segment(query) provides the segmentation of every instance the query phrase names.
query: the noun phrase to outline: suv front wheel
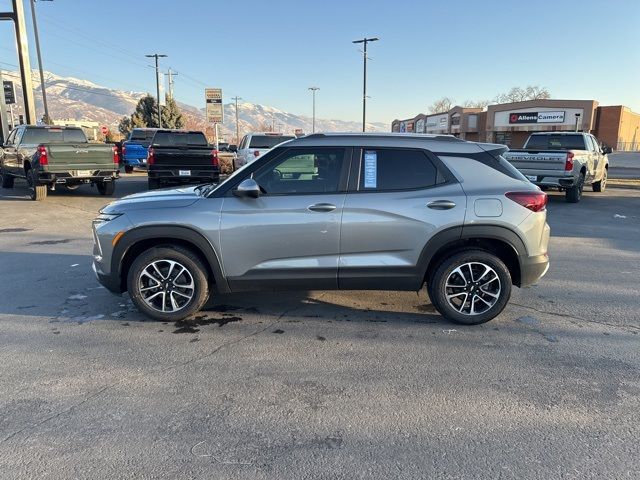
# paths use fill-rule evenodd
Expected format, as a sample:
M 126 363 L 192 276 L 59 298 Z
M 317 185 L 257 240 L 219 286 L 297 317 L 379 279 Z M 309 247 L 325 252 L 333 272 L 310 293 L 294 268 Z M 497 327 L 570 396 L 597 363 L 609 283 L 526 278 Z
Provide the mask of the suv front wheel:
M 445 318 L 460 324 L 471 325 L 484 323 L 492 319 L 502 312 L 510 297 L 512 284 L 510 272 L 504 263 L 496 256 L 488 252 L 480 250 L 473 250 L 455 254 L 443 260 L 433 276 L 429 289 L 431 300 L 434 306 Z
M 201 260 L 191 251 L 178 247 L 164 246 L 151 248 L 138 256 L 132 264 L 127 277 L 127 284 L 129 295 L 139 311 L 156 320 L 169 321 L 176 321 L 184 319 L 200 310 L 206 301 L 209 293 L 207 274 L 201 267 Z

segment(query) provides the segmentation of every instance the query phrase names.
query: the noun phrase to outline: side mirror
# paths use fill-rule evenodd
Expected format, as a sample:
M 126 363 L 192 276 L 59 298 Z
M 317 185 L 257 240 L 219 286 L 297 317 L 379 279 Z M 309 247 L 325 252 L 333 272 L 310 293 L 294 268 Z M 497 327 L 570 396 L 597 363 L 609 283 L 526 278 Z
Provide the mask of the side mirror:
M 241 198 L 258 198 L 261 193 L 260 188 L 256 181 L 250 178 L 247 178 L 241 182 L 233 192 L 234 195 Z

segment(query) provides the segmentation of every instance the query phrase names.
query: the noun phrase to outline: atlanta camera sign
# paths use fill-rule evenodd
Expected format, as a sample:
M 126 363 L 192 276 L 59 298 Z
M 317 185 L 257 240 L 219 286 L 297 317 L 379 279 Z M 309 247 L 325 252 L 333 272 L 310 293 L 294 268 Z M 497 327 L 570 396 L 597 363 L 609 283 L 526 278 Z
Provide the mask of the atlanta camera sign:
M 565 117 L 565 111 L 546 111 L 544 112 L 514 112 L 509 114 L 509 124 L 524 124 L 547 123 L 564 123 Z

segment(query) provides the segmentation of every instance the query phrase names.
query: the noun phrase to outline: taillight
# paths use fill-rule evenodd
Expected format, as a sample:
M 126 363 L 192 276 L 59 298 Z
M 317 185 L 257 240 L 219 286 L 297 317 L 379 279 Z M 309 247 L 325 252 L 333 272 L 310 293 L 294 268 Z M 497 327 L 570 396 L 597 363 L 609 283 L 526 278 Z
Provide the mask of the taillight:
M 260 151 L 259 150 L 255 150 L 254 152 L 254 156 L 257 157 L 261 156 L 260 155 Z
M 218 150 L 215 150 L 215 149 L 211 151 L 211 157 L 212 165 L 216 167 L 220 166 L 219 165 Z
M 147 164 L 149 165 L 153 165 L 155 162 L 155 153 L 153 148 L 151 147 L 148 148 Z
M 39 163 L 41 166 L 46 165 L 48 165 L 48 161 L 47 150 L 45 146 L 44 145 L 40 145 L 39 147 L 38 145 L 37 151 Z
M 118 153 L 117 147 L 113 146 L 112 148 L 113 156 L 113 162 L 115 165 L 119 165 L 120 161 Z
M 572 171 L 574 166 L 574 162 L 573 157 L 574 159 L 574 154 L 573 152 L 569 152 L 568 151 L 567 156 L 565 163 L 565 171 Z
M 532 191 L 530 192 L 509 192 L 505 194 L 506 197 L 524 207 L 534 212 L 544 211 L 547 204 L 548 197 L 546 193 L 539 191 Z

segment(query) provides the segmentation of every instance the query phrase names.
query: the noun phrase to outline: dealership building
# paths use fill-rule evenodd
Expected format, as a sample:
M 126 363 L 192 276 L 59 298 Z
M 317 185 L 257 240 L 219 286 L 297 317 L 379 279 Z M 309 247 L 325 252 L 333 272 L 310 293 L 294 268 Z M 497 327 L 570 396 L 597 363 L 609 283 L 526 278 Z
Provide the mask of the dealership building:
M 531 132 L 568 131 L 578 131 L 592 133 L 602 142 L 617 150 L 640 150 L 640 115 L 623 106 L 600 106 L 596 100 L 570 100 L 541 99 L 502 104 L 490 105 L 485 110 L 477 108 L 454 107 L 447 112 L 432 114 L 420 114 L 413 118 L 392 121 L 392 131 L 406 133 L 452 134 L 464 140 L 498 143 L 504 144 L 512 148 L 521 148 Z

